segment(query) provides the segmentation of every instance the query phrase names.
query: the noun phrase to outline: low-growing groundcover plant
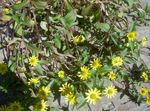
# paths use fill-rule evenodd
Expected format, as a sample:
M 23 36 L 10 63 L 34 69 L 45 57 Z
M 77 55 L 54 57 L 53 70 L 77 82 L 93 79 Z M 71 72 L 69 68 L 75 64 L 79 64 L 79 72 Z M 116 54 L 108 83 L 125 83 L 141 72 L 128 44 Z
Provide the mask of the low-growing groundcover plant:
M 147 87 L 142 86 L 142 83 L 149 83 L 149 72 L 146 65 L 142 61 L 140 54 L 140 49 L 147 46 L 147 38 L 143 35 L 142 39 L 138 39 L 137 36 L 136 26 L 148 25 L 150 8 L 146 6 L 142 9 L 138 0 L 14 0 L 6 1 L 4 0 L 2 10 L 2 27 L 0 30 L 0 36 L 1 48 L 4 59 L 0 64 L 0 111 L 44 111 L 77 110 L 86 105 L 90 108 L 90 105 L 95 104 L 103 98 L 107 98 L 111 100 L 120 92 L 120 100 L 124 95 L 129 96 L 130 100 L 138 104 L 144 103 L 150 106 L 150 93 Z M 63 106 L 61 102 L 62 96 L 67 105 Z M 52 104 L 55 100 L 60 105 L 57 107 Z

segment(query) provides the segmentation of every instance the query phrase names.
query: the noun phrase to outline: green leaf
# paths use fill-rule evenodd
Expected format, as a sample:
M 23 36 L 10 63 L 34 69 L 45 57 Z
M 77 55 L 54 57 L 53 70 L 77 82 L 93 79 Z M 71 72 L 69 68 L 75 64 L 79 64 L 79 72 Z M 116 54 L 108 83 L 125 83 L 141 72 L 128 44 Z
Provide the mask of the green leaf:
M 76 18 L 76 12 L 77 11 L 73 10 L 72 11 L 68 13 L 65 17 L 66 22 L 71 25 L 75 22 Z
M 112 67 L 110 66 L 106 66 L 102 67 L 99 71 L 101 73 L 106 73 L 112 71 Z
M 59 111 L 59 109 L 55 107 L 51 107 L 50 110 L 51 111 Z
M 26 47 L 33 51 L 37 53 L 43 53 L 43 51 L 42 51 L 34 45 L 32 44 L 25 44 L 28 46 Z
M 21 9 L 27 6 L 28 6 L 28 5 L 30 1 L 31 0 L 25 0 L 22 2 L 14 5 L 13 8 L 19 10 L 17 9 Z
M 104 87 L 104 81 L 106 80 L 102 79 L 101 80 L 99 84 L 98 88 L 101 89 Z
M 137 61 L 132 57 L 126 57 L 125 60 L 127 63 L 132 64 L 137 64 Z
M 50 41 L 46 41 L 42 44 L 46 45 L 44 46 L 50 49 L 49 50 L 51 49 L 51 42 Z
M 128 49 L 126 48 L 121 52 L 121 56 L 124 57 L 128 54 Z
M 16 63 L 12 63 L 10 66 L 10 70 L 13 72 L 17 71 L 16 70 Z
M 55 36 L 54 41 L 55 44 L 57 48 L 61 49 L 61 40 L 59 36 Z
M 21 25 L 16 32 L 17 32 L 17 35 L 18 33 L 21 37 L 23 34 L 23 30 Z
M 37 74 L 38 74 L 42 75 L 44 70 L 43 69 L 41 66 L 42 65 L 39 65 L 35 66 L 34 72 Z
M 117 15 L 121 18 L 125 16 L 125 13 L 122 11 Z
M 81 11 L 82 15 L 87 16 L 88 16 L 92 14 L 92 10 L 93 4 L 91 4 L 86 7 L 85 6 L 83 7 L 82 8 L 82 13 Z
M 32 1 L 33 5 L 38 9 L 45 9 L 48 5 L 46 1 L 45 1 L 35 0 L 37 1 Z
M 17 14 L 13 14 L 15 15 L 12 15 L 12 18 L 15 22 L 15 24 L 19 23 L 19 18 Z
M 136 30 L 136 22 L 133 22 L 129 24 L 129 28 L 128 31 L 131 32 Z
M 122 93 L 120 95 L 120 99 L 122 99 L 125 95 L 126 94 Z
M 2 86 L 0 86 L 0 91 L 3 91 L 1 92 L 7 93 L 8 92 L 7 89 L 6 89 Z
M 88 51 L 86 49 L 82 54 L 83 59 L 82 63 L 84 64 L 89 61 L 90 57 L 90 55 Z
M 136 0 L 127 0 L 129 7 L 129 8 L 133 8 L 132 7 Z
M 117 33 L 113 33 L 111 36 L 111 38 L 114 44 L 117 45 L 119 44 L 117 43 L 118 41 L 117 35 L 118 37 Z
M 43 21 L 41 21 L 40 24 L 41 28 L 46 31 L 48 31 L 47 24 L 47 22 Z
M 11 20 L 11 16 L 7 15 L 3 15 L 2 17 L 2 21 L 7 21 Z
M 45 60 L 40 60 L 39 62 L 41 65 L 46 64 L 50 63 L 49 62 Z
M 71 39 L 71 32 L 67 30 L 64 29 L 64 31 L 69 39 Z
M 62 51 L 65 51 L 67 47 L 65 46 L 67 45 L 63 45 Z
M 49 16 L 49 20 L 54 23 L 58 23 L 61 17 L 60 15 L 56 15 L 58 16 L 50 17 Z
M 74 9 L 72 7 L 68 0 L 64 0 L 65 5 L 69 12 L 70 11 Z
M 134 47 L 134 42 L 130 41 L 129 42 L 130 48 L 133 53 Z
M 77 105 L 77 109 L 79 109 L 84 106 L 86 105 L 86 101 L 84 97 L 82 97 L 79 104 Z
M 108 23 L 102 23 L 98 22 L 95 24 L 97 29 L 101 29 L 101 31 L 106 32 L 108 32 L 110 28 L 110 27 Z
M 98 10 L 96 12 L 95 10 L 93 21 L 95 21 L 96 22 L 97 20 L 98 22 L 101 16 L 101 12 L 102 11 Z
M 137 99 L 137 103 L 142 103 L 140 102 L 144 99 L 143 98 L 140 94 Z
M 75 10 L 72 10 L 72 11 L 68 13 L 65 17 L 63 17 L 60 19 L 63 25 L 67 28 L 69 28 L 75 24 L 76 19 L 76 15 L 77 15 Z

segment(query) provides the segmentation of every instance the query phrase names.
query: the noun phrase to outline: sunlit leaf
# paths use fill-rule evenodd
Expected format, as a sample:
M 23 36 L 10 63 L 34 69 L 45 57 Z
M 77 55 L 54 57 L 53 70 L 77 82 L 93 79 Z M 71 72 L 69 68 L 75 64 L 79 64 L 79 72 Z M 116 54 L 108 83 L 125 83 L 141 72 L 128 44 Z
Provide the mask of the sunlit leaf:
M 108 32 L 110 28 L 109 24 L 107 23 L 103 23 L 97 22 L 96 24 L 96 28 L 99 29 L 100 29 L 104 32 Z
M 22 0 L 24 1 L 14 5 L 13 8 L 17 9 L 21 9 L 27 6 L 28 6 L 28 5 L 30 1 L 31 0 Z
M 48 31 L 47 24 L 47 22 L 43 21 L 41 21 L 40 24 L 41 28 L 46 31 Z
M 58 48 L 60 49 L 61 47 L 61 40 L 59 36 L 55 36 L 54 40 L 55 44 L 57 47 Z

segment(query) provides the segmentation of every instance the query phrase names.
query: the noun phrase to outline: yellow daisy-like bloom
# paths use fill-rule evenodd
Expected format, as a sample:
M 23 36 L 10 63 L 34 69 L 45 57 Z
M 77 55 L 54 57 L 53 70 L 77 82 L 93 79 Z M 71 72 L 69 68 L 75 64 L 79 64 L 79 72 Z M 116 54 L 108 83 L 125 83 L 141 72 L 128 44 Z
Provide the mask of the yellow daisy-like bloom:
M 6 73 L 8 70 L 8 68 L 6 64 L 4 63 L 0 63 L 0 74 L 2 74 L 2 75 Z
M 150 96 L 147 96 L 146 101 L 147 105 L 150 105 Z
M 145 96 L 148 94 L 148 88 L 146 87 L 142 87 L 139 91 L 140 95 Z
M 76 44 L 83 43 L 85 41 L 85 37 L 82 35 L 78 35 L 73 38 L 73 42 Z
M 39 92 L 38 96 L 42 99 L 46 99 L 47 97 L 50 93 L 51 92 L 49 87 L 42 86 L 39 90 Z
M 69 94 L 73 92 L 73 85 L 68 84 L 70 83 L 66 83 L 62 85 L 63 86 L 59 88 L 59 93 L 60 91 L 63 96 Z
M 46 105 L 47 101 L 42 100 L 36 104 L 34 108 L 34 111 L 47 111 L 48 107 L 47 103 Z
M 33 56 L 29 58 L 29 64 L 32 66 L 36 66 L 37 65 L 39 61 L 37 57 Z
M 101 67 L 102 66 L 101 61 L 97 58 L 95 59 L 92 61 L 91 60 L 91 64 L 90 64 L 92 68 L 96 70 L 97 69 Z
M 11 103 L 9 106 L 10 111 L 23 111 L 24 108 L 19 104 L 21 103 L 14 101 L 16 102 Z
M 116 90 L 115 86 L 108 86 L 104 91 L 105 93 L 104 94 L 110 99 L 114 97 L 117 93 L 117 88 Z
M 39 79 L 40 78 L 35 78 L 37 77 L 33 78 L 30 78 L 28 82 L 28 85 L 34 85 L 40 82 Z
M 111 80 L 115 80 L 117 76 L 116 75 L 112 70 L 108 75 L 108 78 Z
M 118 57 L 114 57 L 112 60 L 112 65 L 115 66 L 119 66 L 123 65 L 123 59 L 121 57 L 117 56 Z
M 9 8 L 3 8 L 3 11 L 2 9 L 3 14 L 9 14 L 10 10 Z
M 71 93 L 70 93 L 66 95 L 66 99 L 71 105 L 72 103 L 72 105 L 77 103 L 77 96 L 75 94 Z
M 145 83 L 146 82 L 148 81 L 148 74 L 146 72 L 142 72 L 142 76 L 141 76 Z
M 83 66 L 82 68 L 81 66 L 81 72 L 77 73 L 80 74 L 77 76 L 79 76 L 81 80 L 86 80 L 90 78 L 91 74 L 91 73 L 88 67 L 87 66 Z
M 58 77 L 63 78 L 64 78 L 65 72 L 62 70 L 58 72 Z
M 127 36 L 130 41 L 134 41 L 136 39 L 137 35 L 137 33 L 135 32 L 129 32 L 127 35 Z
M 97 100 L 100 99 L 101 99 L 101 91 L 96 88 L 92 89 L 88 90 L 89 91 L 84 94 L 86 94 L 86 98 L 85 98 L 88 103 L 93 104 L 95 105 Z
M 147 38 L 146 37 L 142 37 L 142 44 L 144 47 L 147 43 Z
M 11 111 L 9 108 L 9 107 L 3 105 L 1 106 L 0 107 L 0 111 Z
M 0 106 L 0 111 L 5 111 L 6 107 L 7 106 Z

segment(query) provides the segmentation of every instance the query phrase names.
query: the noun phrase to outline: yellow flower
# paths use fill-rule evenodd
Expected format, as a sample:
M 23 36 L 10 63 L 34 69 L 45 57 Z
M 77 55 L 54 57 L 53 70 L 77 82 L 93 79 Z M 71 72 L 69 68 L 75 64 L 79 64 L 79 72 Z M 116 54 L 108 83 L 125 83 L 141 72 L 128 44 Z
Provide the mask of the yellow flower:
M 150 96 L 147 96 L 146 101 L 147 104 L 150 105 Z
M 112 60 L 112 65 L 115 66 L 119 66 L 123 65 L 123 59 L 121 57 L 117 56 L 118 57 L 114 57 Z
M 109 87 L 105 88 L 104 92 L 106 92 L 104 94 L 110 99 L 114 97 L 117 93 L 117 89 L 113 86 L 107 86 Z
M 142 37 L 142 44 L 144 47 L 147 43 L 147 38 L 146 37 Z
M 86 94 L 86 98 L 85 98 L 87 102 L 91 103 L 89 104 L 94 104 L 95 105 L 97 100 L 100 99 L 101 99 L 101 91 L 96 88 L 92 89 L 88 90 L 89 91 L 84 94 Z
M 46 105 L 47 101 L 42 100 L 36 104 L 34 108 L 34 111 L 47 111 L 48 107 L 47 103 Z
M 6 73 L 8 70 L 8 68 L 6 64 L 4 63 L 0 63 L 0 72 L 2 75 Z
M 76 94 L 70 93 L 66 95 L 66 100 L 71 104 L 76 104 L 77 102 L 77 96 L 75 95 Z
M 91 64 L 90 64 L 92 68 L 96 70 L 97 69 L 101 67 L 102 66 L 101 61 L 97 58 L 95 59 L 92 61 L 91 60 Z
M 10 10 L 9 8 L 3 8 L 3 12 L 2 10 L 3 14 L 9 14 Z
M 146 82 L 148 81 L 148 74 L 146 72 L 142 72 L 142 76 L 141 76 L 145 83 Z
M 136 39 L 137 35 L 137 33 L 135 32 L 129 32 L 127 35 L 127 36 L 130 41 L 134 41 Z
M 11 111 L 9 108 L 9 107 L 3 105 L 1 106 L 0 107 L 0 111 Z
M 81 80 L 86 80 L 90 78 L 91 74 L 91 73 L 88 67 L 87 66 L 83 66 L 82 68 L 81 66 L 81 72 L 79 72 L 79 75 L 77 76 L 79 76 Z
M 82 35 L 78 35 L 74 37 L 73 40 L 75 44 L 83 43 L 85 41 L 85 37 Z
M 10 111 L 23 111 L 24 108 L 19 104 L 21 103 L 14 101 L 16 102 L 11 103 L 9 106 Z
M 146 96 L 148 93 L 148 88 L 146 87 L 142 87 L 139 91 L 139 92 L 142 96 Z
M 35 84 L 39 83 L 39 78 L 30 78 L 28 82 L 28 85 L 35 85 Z
M 72 92 L 73 92 L 73 85 L 68 84 L 70 83 L 66 83 L 62 85 L 63 86 L 59 88 L 59 93 L 60 91 L 62 95 L 66 95 Z
M 29 64 L 32 66 L 36 66 L 37 65 L 39 61 L 37 57 L 33 56 L 29 58 Z
M 108 74 L 108 78 L 111 80 L 115 80 L 116 78 L 116 74 L 112 71 Z
M 63 70 L 62 70 L 58 72 L 58 77 L 63 78 L 64 78 L 64 74 L 65 74 Z
M 0 106 L 0 111 L 5 111 L 6 107 L 7 106 Z
M 38 96 L 42 99 L 46 99 L 46 98 L 50 93 L 51 92 L 49 87 L 42 86 L 39 90 L 39 92 Z

